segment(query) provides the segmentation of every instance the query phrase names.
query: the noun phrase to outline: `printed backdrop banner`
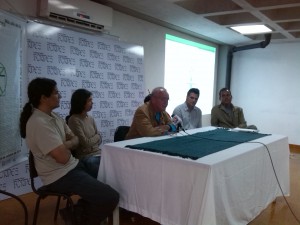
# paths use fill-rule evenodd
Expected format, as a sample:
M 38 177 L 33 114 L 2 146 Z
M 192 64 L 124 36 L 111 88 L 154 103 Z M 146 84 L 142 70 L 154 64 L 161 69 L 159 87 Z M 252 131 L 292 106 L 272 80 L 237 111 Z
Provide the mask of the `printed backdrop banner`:
M 136 108 L 143 102 L 144 94 L 143 53 L 143 47 L 130 44 L 114 40 L 109 40 L 99 36 L 95 36 L 32 22 L 28 24 L 28 72 L 29 80 L 38 77 L 47 77 L 56 80 L 58 88 L 62 97 L 60 107 L 57 111 L 63 119 L 69 114 L 71 94 L 78 88 L 85 88 L 93 93 L 93 108 L 90 113 L 95 119 L 99 130 L 102 136 L 103 144 L 108 143 L 113 141 L 113 137 L 116 127 L 123 125 L 130 125 Z
M 0 76 L 1 86 L 0 90 L 2 94 L 6 93 L 5 107 L 1 104 L 1 125 L 10 128 L 9 132 L 1 134 L 1 142 L 13 140 L 8 146 L 12 149 L 7 152 L 14 154 L 16 152 L 27 152 L 28 150 L 24 141 L 19 137 L 18 121 L 20 109 L 27 101 L 27 84 L 36 77 L 46 77 L 56 80 L 58 88 L 62 97 L 60 107 L 56 111 L 63 119 L 69 114 L 71 94 L 78 88 L 85 88 L 93 93 L 93 108 L 90 113 L 95 119 L 103 140 L 102 144 L 113 142 L 113 137 L 116 127 L 122 125 L 130 125 L 136 108 L 143 103 L 144 91 L 143 47 L 122 42 L 98 36 L 55 27 L 32 22 L 28 22 L 26 29 L 27 35 L 25 48 L 22 54 L 22 58 L 25 69 L 21 70 L 19 55 L 21 38 L 18 31 L 6 31 L 1 29 L 0 37 L 2 41 L 0 45 L 0 62 L 5 66 L 5 70 L 0 70 L 7 75 L 17 77 Z M 19 195 L 31 192 L 28 165 L 28 160 L 19 163 L 15 162 L 8 168 L 0 172 L 0 189 Z M 6 87 L 15 88 L 10 90 L 6 88 L 4 93 L 3 83 L 4 78 L 8 80 Z M 10 127 L 3 123 L 4 119 L 9 120 Z M 12 110 L 8 110 L 9 104 L 13 104 Z M 0 200 L 8 197 L 0 195 Z M 20 85 L 20 75 L 22 71 L 23 73 Z M 0 24 L 2 19 L 0 10 Z M 0 102 L 2 97 L 0 93 Z M 17 118 L 10 119 L 13 116 Z

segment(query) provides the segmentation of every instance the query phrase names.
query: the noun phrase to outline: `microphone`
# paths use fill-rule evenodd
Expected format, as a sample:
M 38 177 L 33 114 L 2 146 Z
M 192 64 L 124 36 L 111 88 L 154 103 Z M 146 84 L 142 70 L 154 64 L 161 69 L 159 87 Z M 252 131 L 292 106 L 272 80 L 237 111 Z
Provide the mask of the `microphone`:
M 184 131 L 184 130 L 182 126 L 182 119 L 177 115 L 174 114 L 170 117 L 172 117 L 172 122 L 176 127 L 177 132 L 181 131 L 180 130 L 180 129 Z

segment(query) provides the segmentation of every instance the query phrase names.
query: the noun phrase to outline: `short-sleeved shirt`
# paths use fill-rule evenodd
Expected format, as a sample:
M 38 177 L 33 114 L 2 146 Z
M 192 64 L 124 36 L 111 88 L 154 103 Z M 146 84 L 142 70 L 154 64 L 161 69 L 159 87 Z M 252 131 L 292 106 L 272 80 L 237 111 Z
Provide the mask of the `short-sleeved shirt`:
M 184 103 L 179 105 L 174 109 L 173 114 L 179 116 L 182 120 L 182 126 L 185 130 L 190 129 L 198 128 L 202 127 L 202 111 L 197 107 L 195 106 L 190 112 L 189 110 L 186 104 L 187 103 Z
M 55 161 L 55 159 L 49 155 L 52 150 L 63 144 L 66 140 L 66 135 L 72 133 L 70 129 L 66 124 L 63 119 L 56 114 L 52 112 L 51 116 L 35 108 L 33 112 L 26 125 L 26 141 L 29 148 L 33 154 L 37 171 L 44 185 L 52 183 L 62 177 L 78 165 L 78 160 L 71 155 L 68 162 L 65 164 L 61 164 Z

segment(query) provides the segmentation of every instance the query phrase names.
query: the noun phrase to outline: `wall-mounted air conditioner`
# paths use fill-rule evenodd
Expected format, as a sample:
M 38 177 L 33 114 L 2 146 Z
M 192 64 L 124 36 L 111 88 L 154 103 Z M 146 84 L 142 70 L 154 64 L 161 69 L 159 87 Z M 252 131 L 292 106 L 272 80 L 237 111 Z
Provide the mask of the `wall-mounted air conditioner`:
M 45 17 L 49 18 L 49 19 L 65 23 L 99 31 L 105 31 L 109 30 L 112 26 L 112 20 L 113 12 L 112 8 L 103 5 L 87 0 L 38 0 L 38 16 Z

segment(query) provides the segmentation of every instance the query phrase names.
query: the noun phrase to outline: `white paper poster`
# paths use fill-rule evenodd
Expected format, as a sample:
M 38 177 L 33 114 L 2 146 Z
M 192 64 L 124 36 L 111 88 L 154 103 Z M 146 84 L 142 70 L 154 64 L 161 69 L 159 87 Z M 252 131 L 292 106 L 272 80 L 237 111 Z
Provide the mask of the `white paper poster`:
M 20 95 L 20 81 L 22 74 L 21 64 L 22 44 L 22 33 L 25 27 L 22 22 L 11 16 L 0 12 L 0 171 L 4 170 L 24 160 L 21 153 L 21 138 L 19 132 Z

